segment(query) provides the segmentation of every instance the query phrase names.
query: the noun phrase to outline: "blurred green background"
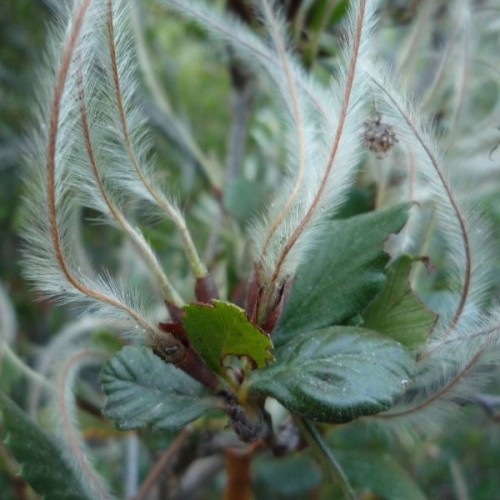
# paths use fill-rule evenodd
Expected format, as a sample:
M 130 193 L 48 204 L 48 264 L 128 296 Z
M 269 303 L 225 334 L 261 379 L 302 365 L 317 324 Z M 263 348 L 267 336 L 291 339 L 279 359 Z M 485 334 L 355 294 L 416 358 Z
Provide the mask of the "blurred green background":
M 0 277 L 15 307 L 18 325 L 15 347 L 20 356 L 29 361 L 68 318 L 67 313 L 38 298 L 23 279 L 19 262 L 21 245 L 19 234 L 23 193 L 22 176 L 23 151 L 28 137 L 37 82 L 35 70 L 42 60 L 47 26 L 51 19 L 51 0 L 0 0 Z M 367 432 L 361 424 L 339 429 L 332 434 L 331 441 L 341 454 L 355 452 L 366 457 L 365 481 L 377 482 L 377 474 L 373 466 L 379 464 L 382 456 L 388 455 L 411 475 L 430 499 L 487 500 L 500 498 L 500 423 L 479 407 L 466 407 L 460 420 L 451 423 L 445 435 L 413 444 L 403 445 Z M 214 158 L 223 158 L 225 154 L 231 83 L 225 56 L 203 48 L 204 35 L 191 27 L 165 20 L 150 24 L 147 34 L 157 53 L 167 54 L 175 46 L 175 51 L 159 68 L 160 74 L 177 109 L 186 119 L 204 151 Z M 152 121 L 158 132 L 158 149 L 163 158 L 168 156 L 180 194 L 197 197 L 203 180 L 195 166 L 179 148 L 173 148 L 164 130 L 169 124 L 154 122 L 154 115 Z M 310 493 L 291 494 L 286 487 L 286 475 L 295 470 L 292 463 L 289 469 L 267 464 L 263 458 L 262 465 L 255 464 L 259 498 L 307 498 Z M 12 465 L 12 461 L 5 446 L 0 444 L 0 495 L 1 499 L 22 498 L 26 492 Z M 7 389 L 23 404 L 23 382 L 10 370 L 4 369 L 0 376 L 0 387 Z M 391 21 L 397 24 L 410 22 L 414 2 L 393 2 L 385 2 L 391 10 Z M 265 134 L 265 128 L 275 126 L 272 120 L 266 122 L 267 101 L 262 97 L 254 117 L 254 135 Z M 256 149 L 250 142 L 249 153 L 257 155 Z M 493 380 L 492 390 L 498 389 L 498 380 Z M 385 497 L 381 486 L 379 499 Z M 491 219 L 496 220 L 497 214 L 491 213 Z M 191 37 L 186 42 L 186 30 Z

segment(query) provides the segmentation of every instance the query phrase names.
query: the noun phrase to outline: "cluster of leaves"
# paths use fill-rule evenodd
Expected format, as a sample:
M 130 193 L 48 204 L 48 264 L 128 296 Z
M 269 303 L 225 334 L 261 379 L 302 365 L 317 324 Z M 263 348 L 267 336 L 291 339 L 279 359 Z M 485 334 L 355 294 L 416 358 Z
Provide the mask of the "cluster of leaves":
M 389 210 L 330 222 L 322 247 L 314 260 L 299 267 L 294 284 L 279 322 L 272 335 L 275 361 L 268 365 L 271 343 L 269 337 L 250 323 L 243 310 L 229 303 L 216 301 L 213 306 L 191 305 L 186 307 L 183 323 L 193 345 L 213 371 L 223 377 L 227 376 L 224 370 L 227 356 L 247 357 L 255 369 L 244 378 L 244 389 L 248 397 L 254 395 L 272 396 L 297 415 L 323 422 L 339 423 L 388 409 L 404 391 L 413 374 L 413 359 L 401 344 L 412 347 L 424 341 L 435 317 L 413 295 L 407 282 L 407 271 L 412 259 L 404 258 L 389 268 L 391 278 L 386 281 L 385 273 L 388 257 L 381 248 L 388 235 L 401 229 L 407 217 L 405 206 L 397 206 Z M 148 424 L 167 430 L 178 430 L 210 409 L 208 392 L 202 398 L 201 385 L 197 391 L 188 391 L 186 384 L 189 379 L 181 373 L 174 377 L 170 366 L 144 359 L 145 352 L 136 348 L 127 348 L 112 360 L 103 375 L 103 388 L 108 397 L 104 412 L 123 428 L 135 428 Z M 348 323 L 366 308 L 367 314 L 366 322 L 361 318 L 356 320 L 365 326 L 334 326 Z M 185 412 L 177 412 L 184 404 Z M 356 252 L 346 252 L 355 246 Z
M 471 194 L 456 187 L 453 178 L 467 177 L 466 163 L 484 159 L 490 149 L 470 152 L 460 140 L 478 91 L 470 82 L 471 6 L 467 0 L 457 2 L 457 18 L 424 1 L 409 35 L 382 30 L 390 46 L 406 40 L 399 65 L 412 76 L 414 51 L 426 21 L 445 18 L 450 22 L 448 45 L 441 60 L 426 56 L 429 74 L 424 81 L 409 82 L 425 108 L 440 116 L 444 147 L 461 143 L 447 158 L 454 170 L 445 168 L 432 132 L 422 121 L 392 72 L 371 55 L 373 17 L 400 16 L 390 5 L 376 14 L 373 2 L 288 2 L 278 14 L 267 0 L 249 9 L 245 2 L 227 2 L 239 19 L 199 2 L 157 1 L 150 7 L 167 14 L 165 23 L 175 31 L 179 26 L 168 18 L 174 10 L 216 36 L 216 47 L 229 46 L 234 105 L 226 177 L 214 159 L 205 154 L 192 135 L 208 127 L 178 119 L 157 81 L 137 12 L 130 12 L 122 1 L 83 0 L 57 8 L 63 28 L 54 34 L 55 55 L 47 89 L 41 89 L 41 124 L 29 157 L 28 187 L 33 187 L 25 231 L 28 274 L 43 291 L 63 301 L 85 300 L 92 312 L 55 339 L 40 361 L 40 373 L 32 372 L 8 347 L 13 337 L 3 332 L 6 357 L 32 379 L 31 409 L 35 414 L 42 390 L 57 407 L 58 440 L 39 428 L 5 395 L 1 395 L 2 421 L 12 453 L 24 465 L 23 475 L 36 491 L 50 498 L 108 498 L 108 487 L 87 460 L 87 445 L 80 439 L 75 420 L 85 407 L 112 420 L 119 430 L 137 430 L 143 437 L 173 434 L 172 451 L 196 435 L 198 450 L 185 460 L 191 466 L 203 453 L 217 460 L 226 451 L 229 478 L 225 493 L 231 498 L 235 448 L 250 457 L 264 449 L 254 468 L 255 490 L 263 498 L 300 497 L 320 488 L 325 498 L 341 494 L 347 497 L 366 489 L 387 498 L 424 498 L 410 476 L 378 447 L 353 451 L 355 439 L 347 431 L 348 446 L 321 424 L 380 423 L 402 436 L 428 433 L 441 424 L 445 412 L 473 399 L 495 371 L 499 312 L 492 298 L 497 285 L 490 276 L 497 259 L 488 253 L 483 220 L 471 207 Z M 100 277 L 80 247 L 79 224 L 87 213 L 70 201 L 74 198 L 87 210 L 100 215 L 127 236 L 120 265 L 110 259 L 97 259 L 127 279 L 125 288 L 107 272 Z M 141 109 L 169 138 L 168 155 L 180 163 L 179 182 L 190 201 L 184 213 L 157 187 L 164 182 L 163 172 L 152 164 Z M 136 55 L 128 40 L 134 29 L 139 62 L 156 107 L 140 102 L 132 62 Z M 156 205 L 172 222 L 136 230 L 145 203 Z M 77 368 L 106 359 L 100 378 L 105 401 L 90 376 L 75 379 Z M 194 37 L 195 59 L 202 64 L 206 54 L 196 43 L 206 35 L 191 26 L 183 28 Z M 297 454 L 307 443 L 333 482 L 325 485 L 308 451 Z M 203 105 L 220 114 L 210 101 L 195 103 L 188 85 L 178 93 L 187 92 L 187 109 Z M 457 66 L 463 71 L 463 82 L 447 82 L 447 73 Z M 107 332 L 89 340 L 88 333 L 106 324 L 122 335 Z M 147 304 L 166 302 L 161 321 Z M 292 55 L 285 43 L 287 25 L 298 52 Z M 220 140 L 217 130 L 208 131 L 205 148 Z M 333 65 L 336 81 L 330 85 L 320 82 Z M 450 108 L 436 110 L 435 94 Z M 297 475 L 308 479 L 295 485 L 289 478 Z M 285 114 L 283 131 L 274 113 Z M 206 266 L 196 250 L 205 246 Z M 463 97 L 470 83 L 472 105 Z M 177 482 L 176 486 L 184 495 L 190 488 Z M 487 43 L 495 26 L 483 31 Z M 259 85 L 274 92 L 270 101 Z M 188 180 L 197 171 L 204 182 Z M 210 443 L 216 452 L 199 451 Z M 244 145 L 248 128 L 253 142 Z M 338 41 L 342 22 L 346 36 Z

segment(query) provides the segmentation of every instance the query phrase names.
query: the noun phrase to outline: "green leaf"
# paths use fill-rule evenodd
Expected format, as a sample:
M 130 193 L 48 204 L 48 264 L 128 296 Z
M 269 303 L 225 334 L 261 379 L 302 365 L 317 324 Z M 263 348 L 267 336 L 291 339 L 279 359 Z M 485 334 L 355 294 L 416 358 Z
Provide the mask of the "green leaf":
M 0 345 L 0 391 L 1 391 L 7 394 L 17 381 L 22 378 L 22 375 L 18 366 L 17 367 L 10 358 L 6 356 L 2 356 L 2 346 Z
M 383 211 L 360 215 L 344 220 L 332 220 L 325 226 L 323 234 L 313 256 L 298 267 L 290 295 L 287 301 L 281 318 L 273 335 L 273 340 L 276 346 L 282 345 L 299 333 L 342 323 L 361 312 L 374 298 L 385 284 L 385 270 L 389 257 L 383 250 L 383 245 L 390 234 L 400 231 L 407 220 L 409 204 L 401 204 Z
M 410 348 L 414 348 L 424 343 L 438 316 L 429 310 L 412 291 L 408 278 L 414 258 L 406 255 L 397 259 L 387 271 L 387 281 L 383 289 L 365 311 L 363 315 L 364 321 L 363 326 L 388 336 Z
M 329 3 L 327 0 L 317 2 L 313 2 L 309 13 L 308 14 L 310 28 L 318 29 L 323 24 L 326 13 L 326 9 Z M 342 0 L 336 4 L 332 12 L 330 17 L 325 25 L 325 28 L 331 26 L 331 24 L 339 22 L 347 14 L 349 2 L 346 0 Z
M 356 490 L 364 492 L 368 491 L 376 495 L 387 500 L 426 500 L 426 497 L 414 480 L 403 467 L 402 467 L 389 455 L 375 452 L 365 451 L 360 452 L 342 451 L 336 450 L 335 453 L 345 472 L 353 486 Z
M 102 373 L 102 386 L 107 397 L 103 413 L 115 422 L 118 428 L 124 430 L 141 428 L 147 426 L 168 431 L 178 430 L 216 406 L 217 400 L 199 383 L 174 366 L 164 362 L 149 349 L 128 346 L 123 349 L 108 362 Z
M 184 308 L 186 313 L 183 319 L 183 323 L 191 343 L 207 364 L 216 373 L 225 377 L 224 361 L 227 356 L 245 357 L 253 362 L 256 368 L 265 368 L 269 362 L 274 359 L 270 352 L 272 343 L 269 335 L 257 326 L 250 322 L 244 310 L 231 303 L 215 300 L 213 305 L 201 304 L 190 304 Z
M 21 474 L 30 484 L 35 491 L 44 497 L 53 500 L 90 500 L 93 496 L 85 494 L 87 488 L 69 464 L 64 460 L 61 448 L 26 415 L 9 397 L 0 392 L 0 406 L 3 416 L 3 425 L 8 437 L 4 440 L 11 450 L 18 462 L 22 465 Z
M 414 361 L 407 351 L 398 343 L 375 332 L 358 327 L 331 327 L 320 330 L 301 334 L 275 352 L 277 361 L 267 369 L 253 372 L 249 379 L 249 392 L 264 394 L 273 397 L 294 413 L 319 422 L 342 423 L 364 415 L 369 415 L 389 409 L 397 398 L 401 396 L 405 389 L 414 367 Z

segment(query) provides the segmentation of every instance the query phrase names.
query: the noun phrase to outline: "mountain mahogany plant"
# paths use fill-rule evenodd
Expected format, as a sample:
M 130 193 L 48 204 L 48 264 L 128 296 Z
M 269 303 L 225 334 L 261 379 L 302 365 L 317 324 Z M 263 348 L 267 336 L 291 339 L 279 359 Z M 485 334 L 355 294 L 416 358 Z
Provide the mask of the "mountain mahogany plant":
M 115 482 L 110 487 L 88 458 L 89 451 L 77 431 L 77 416 L 90 407 L 100 417 L 100 399 L 87 376 L 75 377 L 79 368 L 90 363 L 102 365 L 103 416 L 128 433 L 127 451 L 137 445 L 137 436 L 164 441 L 167 451 L 151 471 L 138 493 L 142 499 L 170 464 L 171 472 L 165 476 L 173 499 L 196 493 L 222 466 L 220 456 L 226 456 L 226 498 L 251 498 L 251 458 L 299 459 L 313 450 L 332 484 L 319 485 L 318 472 L 309 462 L 299 467 L 304 480 L 292 494 L 356 495 L 328 443 L 330 427 L 356 420 L 384 426 L 405 438 L 435 431 L 448 415 L 475 394 L 494 368 L 500 314 L 490 298 L 492 257 L 485 224 L 452 179 L 461 172 L 440 153 L 440 141 L 453 159 L 453 131 L 437 139 L 394 72 L 378 57 L 375 24 L 381 13 L 376 0 L 352 0 L 333 39 L 325 38 L 335 2 L 274 4 L 269 0 L 229 2 L 227 11 L 199 1 L 155 0 L 155 12 L 193 21 L 214 38 L 214 47 L 229 46 L 236 99 L 244 103 L 238 123 L 246 131 L 250 98 L 260 84 L 267 92 L 267 113 L 276 112 L 283 125 L 255 161 L 265 163 L 264 191 L 247 177 L 235 127 L 226 178 L 218 164 L 198 146 L 187 126 L 176 118 L 156 79 L 133 2 L 122 0 L 77 0 L 59 4 L 44 68 L 37 85 L 37 126 L 28 160 L 25 270 L 40 291 L 62 303 L 83 303 L 90 322 L 55 341 L 43 363 L 44 382 L 35 381 L 34 414 L 42 387 L 56 405 L 57 440 L 38 428 L 3 394 L 0 401 L 9 444 L 33 489 L 49 498 L 110 498 L 135 492 Z M 174 136 L 207 183 L 204 195 L 194 191 L 185 211 L 175 202 L 163 170 L 155 161 L 138 83 L 139 68 Z M 129 261 L 120 266 L 107 257 L 108 267 L 100 271 L 85 251 L 81 222 L 96 217 L 123 235 Z M 169 249 L 156 251 L 149 241 L 151 214 L 168 219 Z M 106 320 L 121 342 L 86 340 L 79 338 Z M 423 498 L 419 489 L 409 478 L 400 477 L 401 498 Z M 443 91 L 445 55 L 428 87 Z M 463 29 L 470 14 L 469 1 L 457 2 Z M 464 97 L 452 87 L 452 103 L 460 114 Z M 419 17 L 407 44 L 414 44 L 422 25 Z M 432 2 L 423 2 L 421 17 L 429 16 Z M 453 32 L 450 43 L 459 44 L 465 34 Z M 201 456 L 208 459 L 209 469 L 196 468 Z M 353 475 L 356 489 L 371 488 Z M 320 74 L 333 65 L 333 72 L 326 82 Z M 410 72 L 409 53 L 399 64 Z M 72 386 L 77 391 L 80 411 L 71 395 Z M 376 195 L 360 201 L 374 187 Z M 202 127 L 213 126 L 206 117 Z M 322 56 L 330 62 L 320 67 Z

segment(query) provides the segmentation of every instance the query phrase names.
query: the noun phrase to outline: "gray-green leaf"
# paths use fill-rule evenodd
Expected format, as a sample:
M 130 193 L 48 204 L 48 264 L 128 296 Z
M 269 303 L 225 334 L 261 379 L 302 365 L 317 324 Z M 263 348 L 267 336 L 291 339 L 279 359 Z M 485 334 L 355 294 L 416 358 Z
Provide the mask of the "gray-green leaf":
M 385 282 L 385 270 L 389 257 L 383 250 L 383 245 L 390 234 L 400 231 L 407 220 L 409 204 L 403 204 L 381 211 L 361 215 L 344 220 L 333 220 L 327 224 L 313 256 L 298 267 L 290 295 L 287 301 L 281 318 L 273 335 L 273 342 L 276 347 L 282 345 L 299 333 L 342 323 L 361 312 L 374 298 L 382 288 Z
M 335 453 L 345 472 L 354 488 L 364 492 L 368 491 L 387 500 L 426 500 L 426 497 L 414 480 L 405 469 L 400 466 L 393 458 L 386 454 L 363 450 L 363 452 L 353 452 L 336 450 Z
M 21 474 L 30 484 L 34 490 L 45 498 L 53 500 L 89 500 L 93 497 L 84 493 L 88 490 L 81 479 L 64 459 L 61 448 L 47 434 L 34 424 L 22 410 L 8 397 L 0 392 L 0 406 L 3 416 L 2 420 L 4 428 L 8 435 L 5 441 L 18 461 L 22 465 Z
M 387 271 L 387 281 L 383 289 L 368 307 L 363 315 L 364 321 L 363 326 L 388 336 L 410 348 L 418 347 L 426 341 L 429 333 L 436 321 L 437 316 L 426 307 L 412 291 L 408 278 L 409 273 L 414 259 L 409 256 L 402 256 L 396 260 Z
M 284 346 L 274 351 L 277 361 L 267 369 L 254 371 L 249 378 L 249 391 L 273 397 L 294 413 L 319 422 L 342 423 L 364 415 L 369 415 L 389 409 L 398 397 L 402 395 L 412 374 L 414 366 L 413 358 L 409 354 L 400 344 L 375 332 L 358 327 L 331 327 L 320 330 L 300 334 Z
M 115 422 L 118 428 L 123 430 L 141 428 L 147 426 L 168 431 L 179 430 L 214 407 L 217 401 L 203 386 L 180 370 L 164 362 L 147 348 L 128 347 L 123 349 L 108 362 L 102 374 L 103 389 L 107 397 L 103 413 Z

